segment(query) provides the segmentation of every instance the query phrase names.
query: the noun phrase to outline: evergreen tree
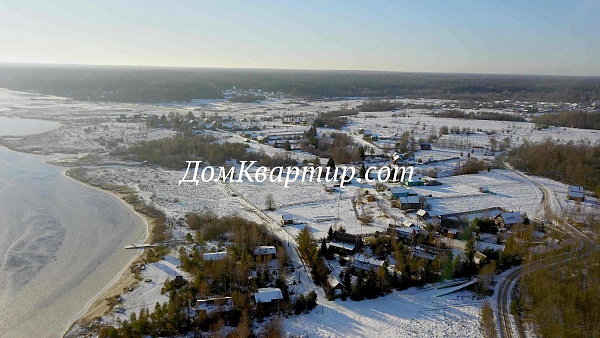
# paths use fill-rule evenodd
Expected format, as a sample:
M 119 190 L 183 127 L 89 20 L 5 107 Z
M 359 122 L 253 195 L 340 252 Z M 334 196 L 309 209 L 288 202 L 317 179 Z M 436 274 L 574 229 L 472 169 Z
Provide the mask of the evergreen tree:
M 291 145 L 289 141 L 290 140 L 286 140 L 283 146 L 283 149 L 287 151 L 291 151 Z
M 331 157 L 330 157 L 327 163 L 327 167 L 329 167 L 332 169 L 330 170 L 335 170 L 335 166 L 336 166 L 334 159 Z

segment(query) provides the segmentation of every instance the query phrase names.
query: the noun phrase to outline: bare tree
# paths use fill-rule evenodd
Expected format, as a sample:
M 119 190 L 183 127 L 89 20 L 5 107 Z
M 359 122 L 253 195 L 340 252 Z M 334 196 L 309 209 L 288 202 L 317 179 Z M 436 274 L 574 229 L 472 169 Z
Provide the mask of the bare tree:
M 265 201 L 265 206 L 266 210 L 271 211 L 275 210 L 276 209 L 275 205 L 275 201 L 273 195 L 270 193 L 266 196 Z

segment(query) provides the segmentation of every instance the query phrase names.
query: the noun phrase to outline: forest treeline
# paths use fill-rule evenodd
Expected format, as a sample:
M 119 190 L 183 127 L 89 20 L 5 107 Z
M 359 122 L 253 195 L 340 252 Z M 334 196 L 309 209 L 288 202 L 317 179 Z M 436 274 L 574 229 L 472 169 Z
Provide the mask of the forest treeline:
M 582 186 L 590 190 L 594 191 L 597 195 L 600 194 L 600 144 L 592 144 L 584 142 L 577 142 L 559 143 L 551 139 L 547 139 L 542 142 L 535 144 L 524 144 L 512 150 L 509 154 L 508 160 L 516 168 L 527 172 L 531 174 L 551 178 L 569 184 Z
M 261 89 L 266 92 L 279 92 L 297 97 L 312 98 L 353 97 L 385 97 L 394 96 L 473 100 L 499 100 L 510 99 L 530 101 L 588 102 L 600 98 L 600 77 L 569 77 L 547 76 L 462 74 L 408 73 L 368 71 L 340 71 L 249 69 L 165 68 L 99 66 L 1 65 L 0 86 L 14 90 L 29 91 L 88 100 L 139 102 L 165 102 L 209 98 L 223 98 L 221 91 L 235 87 L 242 89 Z
M 534 116 L 532 119 L 533 122 L 541 126 L 547 127 L 550 126 L 555 126 L 570 127 L 584 129 L 591 129 L 600 130 L 600 113 L 596 112 L 570 111 L 565 111 L 557 114 L 546 114 L 538 116 Z
M 516 115 L 504 113 L 482 111 L 476 112 L 467 112 L 459 110 L 453 109 L 432 114 L 437 117 L 448 118 L 458 118 L 465 119 L 486 120 L 507 121 L 522 122 L 526 122 L 525 118 L 519 115 Z

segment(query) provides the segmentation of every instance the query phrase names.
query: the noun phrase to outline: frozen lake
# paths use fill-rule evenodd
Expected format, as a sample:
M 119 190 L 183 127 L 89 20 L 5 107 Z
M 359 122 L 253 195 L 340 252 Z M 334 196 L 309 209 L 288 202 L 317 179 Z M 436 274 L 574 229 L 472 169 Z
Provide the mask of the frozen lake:
M 0 146 L 0 337 L 54 337 L 61 336 L 67 325 L 85 308 L 86 304 L 113 280 L 138 253 L 134 250 L 124 250 L 124 246 L 138 241 L 145 236 L 145 222 L 115 196 L 74 181 L 63 174 L 63 169 L 44 163 L 48 157 L 18 153 Z M 43 132 L 56 128 L 59 124 L 54 122 L 12 119 L 0 117 L 0 135 L 20 135 Z

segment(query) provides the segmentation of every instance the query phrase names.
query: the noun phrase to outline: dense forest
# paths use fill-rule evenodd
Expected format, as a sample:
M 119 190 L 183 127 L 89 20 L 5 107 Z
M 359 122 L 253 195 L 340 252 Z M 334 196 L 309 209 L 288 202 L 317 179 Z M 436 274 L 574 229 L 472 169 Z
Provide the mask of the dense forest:
M 188 137 L 179 136 L 171 138 L 147 141 L 142 141 L 128 148 L 114 151 L 113 154 L 119 156 L 139 162 L 146 161 L 152 164 L 157 164 L 169 168 L 179 169 L 186 165 L 186 161 L 193 160 L 202 160 L 213 165 L 222 165 L 228 160 L 232 159 L 243 160 L 249 157 L 246 151 L 247 145 L 242 143 L 218 143 L 213 136 L 197 135 L 196 136 Z
M 578 143 L 570 142 L 562 144 L 547 138 L 544 142 L 530 145 L 524 144 L 512 150 L 509 155 L 508 159 L 516 168 L 532 174 L 551 178 L 568 184 L 579 185 L 600 194 L 600 144 L 593 145 L 583 142 Z
M 521 292 L 515 303 L 516 310 L 528 320 L 533 321 L 535 330 L 542 337 L 600 337 L 600 276 L 600 253 L 594 252 L 588 258 L 570 261 L 529 273 L 521 280 Z
M 570 127 L 584 129 L 591 129 L 600 130 L 600 113 L 596 112 L 570 111 L 565 111 L 557 114 L 546 114 L 538 116 L 534 116 L 532 119 L 533 122 L 542 127 L 555 126 Z
M 385 97 L 392 96 L 479 100 L 495 100 L 512 99 L 530 101 L 549 101 L 588 102 L 600 98 L 600 77 L 575 77 L 508 75 L 413 73 L 366 71 L 327 71 L 305 70 L 243 69 L 175 68 L 95 66 L 25 65 L 5 64 L 0 66 L 0 86 L 14 90 L 29 91 L 88 100 L 143 102 L 189 101 L 193 99 L 222 98 L 221 91 L 235 86 L 241 89 L 261 89 L 266 92 L 279 92 L 297 97 L 312 98 L 345 97 Z

